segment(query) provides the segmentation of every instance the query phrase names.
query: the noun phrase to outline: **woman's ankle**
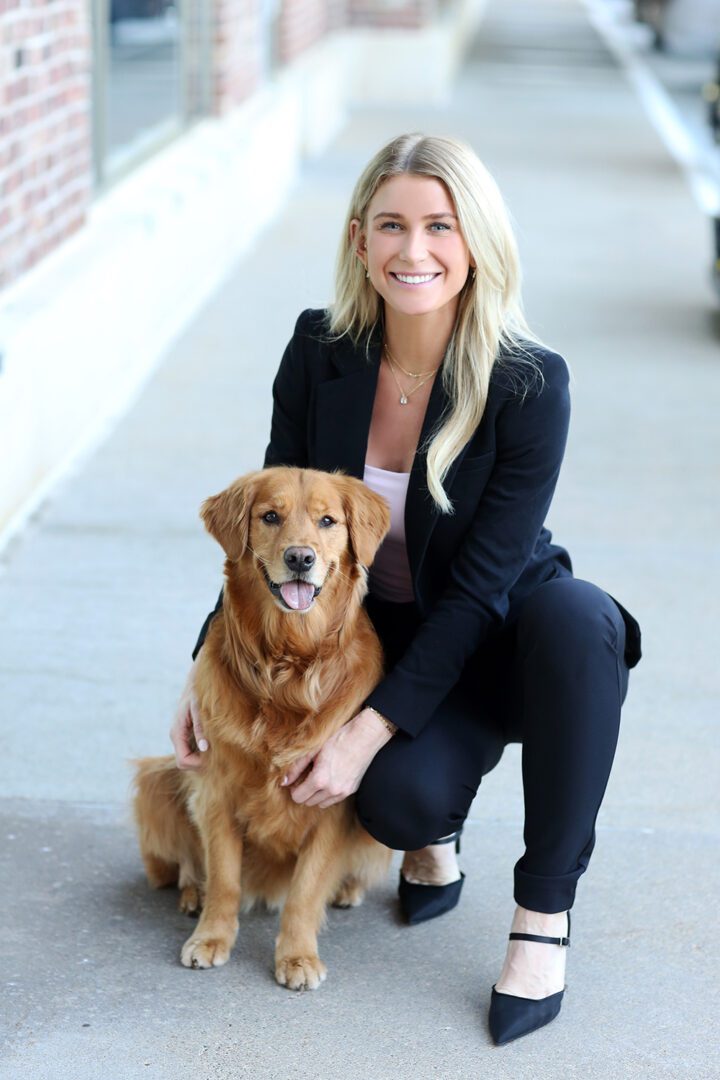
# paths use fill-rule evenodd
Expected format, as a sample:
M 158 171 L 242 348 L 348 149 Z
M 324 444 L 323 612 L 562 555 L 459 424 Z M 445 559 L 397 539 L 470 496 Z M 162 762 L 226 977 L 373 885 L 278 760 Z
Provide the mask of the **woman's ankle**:
M 412 884 L 447 885 L 461 878 L 454 847 L 450 844 L 437 845 L 433 844 L 418 850 L 405 853 L 402 866 L 403 877 Z
M 552 913 L 540 912 L 525 908 L 518 904 L 513 915 L 511 932 L 517 932 L 536 933 L 540 935 L 557 936 L 555 932 L 560 929 L 565 930 L 567 926 L 567 911 Z
M 507 945 L 506 957 L 501 974 L 495 985 L 498 992 L 533 999 L 542 999 L 563 989 L 564 985 L 565 964 L 567 951 L 564 947 L 540 942 L 528 942 L 521 940 L 510 940 Z M 536 912 L 517 905 L 513 918 L 511 932 L 534 934 L 539 936 L 562 937 L 567 935 L 567 912 L 550 913 Z

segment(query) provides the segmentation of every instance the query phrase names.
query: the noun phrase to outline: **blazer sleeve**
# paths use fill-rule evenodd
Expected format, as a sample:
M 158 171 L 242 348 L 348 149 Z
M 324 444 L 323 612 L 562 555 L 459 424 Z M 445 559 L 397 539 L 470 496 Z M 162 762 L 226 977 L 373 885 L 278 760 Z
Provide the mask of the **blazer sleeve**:
M 306 423 L 309 390 L 302 350 L 302 341 L 307 335 L 312 313 L 310 308 L 299 315 L 294 333 L 284 352 L 279 369 L 273 384 L 273 405 L 270 441 L 265 451 L 264 468 L 274 465 L 286 465 L 306 467 L 308 457 Z M 222 609 L 223 593 L 221 589 L 215 608 L 206 617 L 192 653 L 192 659 L 195 660 L 203 644 L 214 616 Z
M 463 545 L 451 564 L 448 584 L 439 601 L 424 620 L 404 655 L 368 698 L 367 703 L 395 722 L 406 733 L 416 736 L 457 681 L 466 662 L 493 630 L 502 624 L 508 612 L 510 592 L 531 557 L 554 493 L 566 444 L 570 409 L 567 365 L 557 353 L 543 353 L 544 382 L 524 398 L 512 396 L 499 408 L 496 421 L 496 462 Z
M 273 386 L 273 404 L 270 440 L 265 453 L 264 468 L 279 465 L 294 466 L 304 468 L 308 466 L 308 447 L 307 424 L 310 390 L 303 347 L 303 343 L 309 332 L 309 324 L 313 314 L 312 310 L 302 312 L 298 319 L 293 336 L 285 350 Z

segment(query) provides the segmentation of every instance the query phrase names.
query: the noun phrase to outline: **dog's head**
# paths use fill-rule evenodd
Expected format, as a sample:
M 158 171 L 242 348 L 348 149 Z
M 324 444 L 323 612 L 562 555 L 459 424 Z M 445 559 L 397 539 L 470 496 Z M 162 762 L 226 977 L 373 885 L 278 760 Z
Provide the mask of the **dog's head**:
M 221 545 L 232 564 L 250 558 L 279 608 L 286 612 L 308 612 L 330 578 L 339 573 L 348 576 L 351 570 L 370 566 L 390 524 L 388 504 L 359 480 L 339 474 L 285 467 L 274 467 L 242 476 L 222 492 L 205 501 L 200 512 L 206 528 Z

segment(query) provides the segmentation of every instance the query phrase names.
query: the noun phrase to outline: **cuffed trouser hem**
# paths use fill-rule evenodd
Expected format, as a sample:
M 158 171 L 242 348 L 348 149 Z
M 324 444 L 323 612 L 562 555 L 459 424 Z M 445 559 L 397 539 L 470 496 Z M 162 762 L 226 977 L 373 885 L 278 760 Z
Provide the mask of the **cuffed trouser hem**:
M 568 875 L 552 877 L 545 877 L 529 874 L 516 866 L 514 870 L 514 899 L 517 904 L 529 910 L 546 913 L 555 913 L 572 909 L 577 883 L 580 873 L 576 872 Z

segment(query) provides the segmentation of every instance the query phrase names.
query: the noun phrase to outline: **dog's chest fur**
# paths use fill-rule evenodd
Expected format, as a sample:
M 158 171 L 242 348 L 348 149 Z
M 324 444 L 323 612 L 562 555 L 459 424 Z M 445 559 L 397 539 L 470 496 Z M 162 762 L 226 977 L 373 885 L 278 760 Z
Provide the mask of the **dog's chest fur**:
M 195 821 L 203 817 L 203 800 L 221 801 L 236 822 L 239 831 L 246 841 L 280 861 L 296 856 L 309 834 L 316 827 L 321 814 L 338 813 L 346 817 L 350 826 L 352 820 L 351 801 L 324 811 L 295 803 L 289 789 L 280 785 L 284 770 L 266 764 L 260 760 L 238 751 L 235 747 L 222 748 L 219 763 L 202 774 L 188 777 L 193 789 L 188 799 L 188 808 Z
M 347 676 L 338 680 L 338 666 L 299 660 L 286 656 L 276 661 L 271 670 L 281 678 L 264 686 L 265 693 L 258 694 L 256 684 L 243 685 L 235 678 L 230 685 L 227 670 L 220 672 L 216 663 L 210 682 L 214 694 L 200 693 L 205 731 L 211 746 L 209 762 L 203 772 L 194 778 L 194 791 L 189 803 L 191 815 L 197 820 L 198 802 L 208 797 L 228 807 L 246 841 L 281 861 L 296 856 L 321 814 L 338 813 L 352 823 L 352 802 L 323 811 L 294 803 L 290 790 L 280 784 L 289 765 L 304 753 L 316 749 L 356 711 L 368 690 L 362 685 L 349 686 Z M 218 686 L 227 692 L 218 694 Z

